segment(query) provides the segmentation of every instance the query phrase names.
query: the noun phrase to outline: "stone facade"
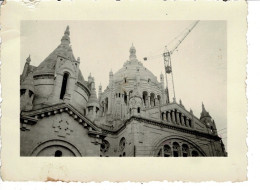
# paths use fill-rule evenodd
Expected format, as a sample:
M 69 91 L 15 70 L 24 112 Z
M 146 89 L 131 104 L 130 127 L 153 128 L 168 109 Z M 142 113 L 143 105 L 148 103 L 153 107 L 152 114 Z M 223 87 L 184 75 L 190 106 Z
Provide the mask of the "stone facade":
M 164 76 L 160 74 L 160 81 L 137 59 L 135 46 L 131 45 L 129 58 L 117 73 L 109 72 L 109 84 L 103 92 L 99 85 L 97 97 L 94 78 L 90 75 L 86 81 L 80 71 L 80 58 L 75 59 L 70 44 L 70 34 L 69 27 L 67 27 L 59 45 L 38 67 L 30 66 L 31 58 L 27 58 L 20 80 L 21 103 L 20 108 L 21 112 L 20 125 L 21 156 L 86 156 L 123 157 L 128 156 L 132 157 L 143 156 L 187 157 L 192 156 L 226 156 L 227 154 L 221 139 L 218 135 L 215 123 L 203 105 L 200 119 L 194 116 L 192 110 L 186 110 L 181 101 L 168 103 L 165 91 Z

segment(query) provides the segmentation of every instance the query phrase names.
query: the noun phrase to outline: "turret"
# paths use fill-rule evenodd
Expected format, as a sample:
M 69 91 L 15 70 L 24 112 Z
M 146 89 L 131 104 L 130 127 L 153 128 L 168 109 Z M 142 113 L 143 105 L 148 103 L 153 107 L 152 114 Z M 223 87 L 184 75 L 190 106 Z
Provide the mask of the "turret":
M 209 113 L 210 112 L 207 112 L 203 103 L 202 104 L 202 110 L 200 118 L 201 122 L 203 122 L 206 126 L 207 127 L 209 132 L 213 134 L 217 135 L 217 132 L 214 120 L 212 118 Z
M 27 111 L 32 110 L 33 106 L 34 92 L 34 84 L 33 77 L 32 73 L 30 73 L 21 84 L 20 87 L 20 111 Z
M 94 78 L 93 79 L 93 80 L 91 84 L 91 94 L 87 103 L 87 108 L 86 115 L 90 120 L 94 121 L 97 116 L 98 116 L 100 107 L 98 101 L 96 93 Z
M 101 83 L 100 83 L 98 91 L 98 99 L 100 100 L 102 92 L 102 87 Z
M 88 77 L 88 82 L 91 84 L 93 81 L 93 77 L 91 76 L 91 72 Z
M 129 51 L 130 53 L 129 59 L 132 60 L 136 59 L 136 50 L 134 46 L 133 47 L 133 43 Z
M 113 78 L 113 73 L 112 69 L 109 73 L 109 80 L 112 80 Z
M 28 73 L 28 69 L 31 61 L 30 54 L 26 60 L 26 62 L 24 66 L 23 72 L 21 78 L 21 82 L 25 79 Z

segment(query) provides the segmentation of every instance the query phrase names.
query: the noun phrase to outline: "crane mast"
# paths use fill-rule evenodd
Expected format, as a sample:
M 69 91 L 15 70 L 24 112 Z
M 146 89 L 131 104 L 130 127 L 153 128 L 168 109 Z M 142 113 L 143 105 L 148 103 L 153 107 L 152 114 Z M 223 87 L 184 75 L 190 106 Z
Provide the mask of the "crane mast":
M 166 45 L 165 48 L 164 53 L 161 55 L 163 55 L 165 71 L 166 85 L 166 95 L 167 95 L 166 99 L 167 103 L 170 103 L 170 97 L 173 97 L 173 102 L 175 102 L 176 98 L 174 84 L 173 76 L 173 72 L 171 60 L 171 54 L 175 51 L 188 35 L 195 27 L 198 23 L 200 21 L 196 21 L 184 34 L 183 36 L 174 47 L 171 51 L 168 50 Z M 146 59 L 147 61 L 147 58 Z

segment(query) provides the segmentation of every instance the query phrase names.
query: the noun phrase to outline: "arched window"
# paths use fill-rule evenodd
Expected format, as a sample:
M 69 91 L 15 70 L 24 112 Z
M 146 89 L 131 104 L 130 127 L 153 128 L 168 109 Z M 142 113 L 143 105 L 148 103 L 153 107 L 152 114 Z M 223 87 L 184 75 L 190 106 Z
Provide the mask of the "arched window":
M 171 149 L 169 145 L 165 145 L 163 146 L 164 152 L 164 157 L 170 157 L 171 155 Z
M 66 92 L 68 77 L 69 79 L 69 74 L 68 73 L 64 73 L 62 84 L 60 96 L 60 99 L 63 99 Z
M 180 147 L 178 143 L 177 142 L 173 142 L 173 157 L 177 157 L 181 156 L 179 155 L 180 149 Z
M 160 95 L 157 96 L 158 102 L 159 106 L 161 103 L 161 99 Z
M 148 94 L 145 90 L 143 93 L 143 101 L 145 106 L 147 106 L 147 101 L 146 101 L 148 98 Z
M 127 103 L 127 94 L 128 93 L 124 92 L 124 101 L 126 105 Z
M 138 113 L 140 113 L 140 107 L 138 107 L 137 110 Z
M 150 95 L 150 103 L 151 107 L 154 107 L 155 105 L 155 95 L 156 94 L 152 93 Z
M 189 155 L 189 148 L 187 144 L 183 144 L 182 147 L 183 158 L 184 157 L 188 157 Z

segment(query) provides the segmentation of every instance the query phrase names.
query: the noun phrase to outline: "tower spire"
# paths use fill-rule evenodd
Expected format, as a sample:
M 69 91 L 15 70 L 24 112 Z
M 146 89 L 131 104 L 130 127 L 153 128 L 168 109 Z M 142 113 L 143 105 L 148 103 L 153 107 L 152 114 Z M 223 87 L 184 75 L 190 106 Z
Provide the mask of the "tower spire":
M 69 26 L 67 26 L 63 36 L 61 40 L 61 43 L 64 44 L 69 45 L 70 43 L 70 33 Z
M 203 101 L 202 104 L 202 108 L 201 117 L 199 118 L 207 117 L 211 117 L 209 113 L 209 112 L 206 111 Z
M 27 59 L 26 58 L 26 63 L 30 63 L 31 62 L 30 53 Z

